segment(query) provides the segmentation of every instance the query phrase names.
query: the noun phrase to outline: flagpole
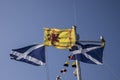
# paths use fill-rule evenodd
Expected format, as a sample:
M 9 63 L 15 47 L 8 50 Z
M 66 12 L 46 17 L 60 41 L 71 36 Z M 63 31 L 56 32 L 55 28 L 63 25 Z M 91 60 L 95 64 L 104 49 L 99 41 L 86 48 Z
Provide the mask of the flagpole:
M 76 58 L 76 66 L 77 76 L 77 80 L 82 80 L 81 77 L 81 72 L 80 61 L 79 62 Z
M 77 56 L 76 54 L 76 66 L 77 76 L 77 80 L 82 80 L 81 77 L 81 72 L 80 61 L 78 61 Z M 76 31 L 76 26 L 73 26 L 74 30 L 75 28 L 76 40 L 79 40 L 79 36 Z

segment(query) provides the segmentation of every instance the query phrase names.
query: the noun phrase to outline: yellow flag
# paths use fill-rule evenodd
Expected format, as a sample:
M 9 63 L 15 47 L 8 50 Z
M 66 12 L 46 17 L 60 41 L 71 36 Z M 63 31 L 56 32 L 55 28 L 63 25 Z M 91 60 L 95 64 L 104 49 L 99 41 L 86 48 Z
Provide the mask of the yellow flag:
M 71 49 L 72 45 L 73 47 L 76 41 L 75 31 L 74 27 L 71 29 L 64 29 L 50 28 L 44 28 L 44 45 L 47 46 L 53 46 L 59 49 Z

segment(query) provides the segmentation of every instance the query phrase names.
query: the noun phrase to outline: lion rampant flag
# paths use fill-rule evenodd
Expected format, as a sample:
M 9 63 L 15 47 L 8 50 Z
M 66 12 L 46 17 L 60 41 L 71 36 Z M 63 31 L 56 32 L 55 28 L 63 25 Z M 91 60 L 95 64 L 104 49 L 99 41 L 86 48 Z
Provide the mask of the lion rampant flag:
M 53 46 L 59 49 L 71 49 L 71 47 L 75 45 L 76 39 L 75 30 L 73 26 L 72 29 L 64 29 L 50 28 L 44 28 L 44 45 L 47 46 Z

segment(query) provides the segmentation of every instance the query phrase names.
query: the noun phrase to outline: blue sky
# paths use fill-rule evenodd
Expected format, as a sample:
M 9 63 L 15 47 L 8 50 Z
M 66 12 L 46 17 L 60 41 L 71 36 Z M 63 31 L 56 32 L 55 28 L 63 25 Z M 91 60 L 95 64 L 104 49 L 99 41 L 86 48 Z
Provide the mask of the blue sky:
M 30 45 L 36 43 L 43 43 L 43 32 L 44 27 L 55 28 L 71 28 L 71 26 L 76 25 L 77 27 L 77 31 L 80 35 L 80 39 L 83 40 L 99 40 L 99 35 L 103 35 L 106 41 L 106 45 L 105 47 L 103 60 L 105 64 L 101 66 L 97 65 L 86 64 L 81 62 L 81 70 L 82 80 L 119 80 L 120 72 L 119 51 L 120 37 L 119 38 L 120 31 L 120 27 L 119 29 L 120 23 L 120 1 L 118 0 L 0 0 L 0 65 L 0 80 L 55 80 L 55 79 L 57 75 L 61 75 L 62 76 L 62 80 L 76 80 L 76 77 L 71 73 L 75 70 L 69 66 L 68 71 L 66 74 L 61 74 L 59 71 L 65 67 L 62 66 L 67 59 L 67 56 L 70 54 L 68 50 L 60 50 L 53 47 L 46 47 L 47 63 L 47 67 L 43 66 L 38 67 L 28 64 L 11 60 L 10 59 L 9 55 L 11 51 L 11 49 L 16 48 L 18 48 Z

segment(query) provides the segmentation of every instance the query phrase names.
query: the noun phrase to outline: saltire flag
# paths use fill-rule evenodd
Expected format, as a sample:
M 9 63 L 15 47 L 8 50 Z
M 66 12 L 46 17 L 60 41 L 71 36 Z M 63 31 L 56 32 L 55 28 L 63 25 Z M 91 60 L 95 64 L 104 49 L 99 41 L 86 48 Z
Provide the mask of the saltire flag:
M 71 47 L 73 48 L 71 49 L 70 50 L 72 54 L 72 55 L 68 57 L 72 60 L 76 60 L 77 59 L 82 62 L 86 63 L 95 64 L 100 64 L 100 66 L 103 62 L 103 53 L 104 45 L 90 44 L 82 45 L 82 44 L 77 42 L 75 46 Z
M 22 48 L 16 49 L 12 49 L 12 53 L 10 55 L 11 59 L 13 59 L 17 61 L 21 61 L 27 63 L 38 66 L 45 65 L 46 60 L 45 59 L 45 46 L 42 44 L 36 44 L 28 46 Z
M 47 46 L 53 46 L 59 49 L 71 49 L 71 47 L 75 45 L 76 40 L 75 31 L 74 27 L 71 28 L 73 29 L 64 29 L 50 28 L 44 28 L 44 45 Z

